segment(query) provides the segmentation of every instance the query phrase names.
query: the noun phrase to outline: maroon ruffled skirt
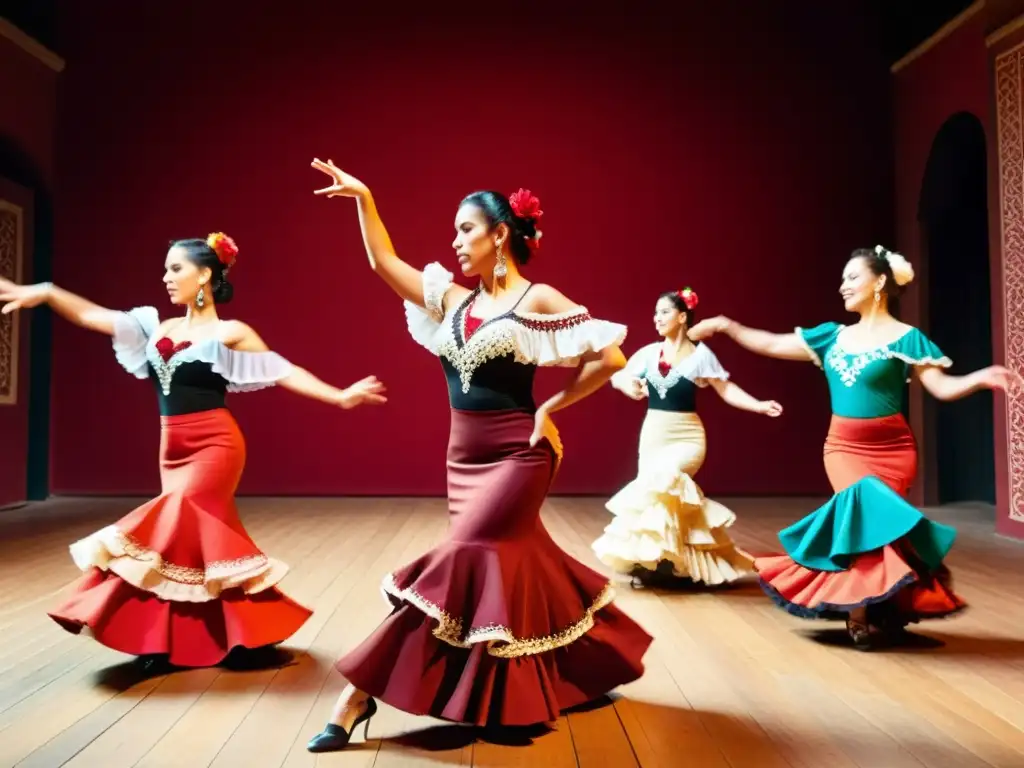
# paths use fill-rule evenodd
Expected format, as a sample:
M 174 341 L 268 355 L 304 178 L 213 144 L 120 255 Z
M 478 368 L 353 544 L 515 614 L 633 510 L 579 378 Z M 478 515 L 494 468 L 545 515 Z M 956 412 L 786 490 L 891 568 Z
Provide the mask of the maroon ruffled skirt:
M 591 700 L 643 675 L 642 659 L 653 638 L 611 603 L 613 592 L 608 579 L 571 558 L 556 545 L 540 521 L 540 510 L 556 471 L 556 455 L 547 440 L 529 448 L 534 418 L 523 411 L 453 411 L 448 454 L 448 490 L 451 524 L 444 543 L 386 577 L 383 587 L 394 611 L 364 642 L 337 662 L 337 669 L 358 688 L 405 712 L 476 725 L 526 725 L 555 720 L 561 711 Z

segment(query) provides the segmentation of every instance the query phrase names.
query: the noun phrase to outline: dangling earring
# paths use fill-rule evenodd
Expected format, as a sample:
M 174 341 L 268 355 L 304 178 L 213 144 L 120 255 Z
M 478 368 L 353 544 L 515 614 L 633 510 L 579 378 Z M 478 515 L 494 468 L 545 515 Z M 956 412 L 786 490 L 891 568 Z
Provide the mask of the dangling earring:
M 201 283 L 196 296 L 195 303 L 197 308 L 201 308 L 205 305 L 205 300 L 204 289 Z
M 493 274 L 495 278 L 500 279 L 505 278 L 507 274 L 507 264 L 505 255 L 501 248 L 500 242 L 498 245 L 498 252 L 497 259 Z
M 881 298 L 879 290 L 875 290 L 874 295 L 874 300 L 875 304 L 879 304 Z

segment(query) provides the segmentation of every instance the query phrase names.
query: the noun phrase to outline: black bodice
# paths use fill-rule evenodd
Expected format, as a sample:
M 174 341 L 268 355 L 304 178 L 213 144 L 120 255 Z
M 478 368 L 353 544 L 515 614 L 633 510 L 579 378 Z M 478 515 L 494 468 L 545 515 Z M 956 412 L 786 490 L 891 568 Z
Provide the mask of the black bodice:
M 696 412 L 696 396 L 698 388 L 692 381 L 684 376 L 680 376 L 672 386 L 666 389 L 664 397 L 651 380 L 645 376 L 648 380 L 648 410 L 656 410 L 676 412 Z
M 535 365 L 516 362 L 513 355 L 509 353 L 486 361 L 474 370 L 467 392 L 463 391 L 463 385 L 458 371 L 446 357 L 440 358 L 447 382 L 451 408 L 470 411 L 501 410 L 527 410 L 533 413 L 536 409 L 533 394 L 533 386 L 536 370 Z
M 201 412 L 225 407 L 227 382 L 223 376 L 213 372 L 209 363 L 200 361 L 192 361 L 176 365 L 169 391 L 165 394 L 161 375 L 167 376 L 149 363 L 149 377 L 155 387 L 158 396 L 160 415 L 165 416 L 174 416 Z

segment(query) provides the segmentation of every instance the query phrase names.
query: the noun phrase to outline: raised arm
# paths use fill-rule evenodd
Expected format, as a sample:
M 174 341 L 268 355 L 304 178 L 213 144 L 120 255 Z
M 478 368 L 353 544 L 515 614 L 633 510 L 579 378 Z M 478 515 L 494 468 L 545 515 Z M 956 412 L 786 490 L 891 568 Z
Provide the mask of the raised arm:
M 720 316 L 699 322 L 689 330 L 688 334 L 692 341 L 705 340 L 718 333 L 724 334 L 747 350 L 760 355 L 774 358 L 809 362 L 814 360 L 806 345 L 797 333 L 780 334 L 746 327 L 724 316 Z
M 947 374 L 940 367 L 929 365 L 915 366 L 916 376 L 923 386 L 932 396 L 941 401 L 951 401 L 963 398 L 983 389 L 1001 390 L 1006 391 L 1015 385 L 1020 386 L 1022 381 L 1021 375 L 1000 366 L 992 366 L 959 376 Z
M 367 377 L 344 389 L 339 389 L 322 381 L 303 368 L 287 363 L 288 374 L 276 382 L 278 385 L 299 395 L 348 409 L 364 404 L 381 404 L 386 402 L 384 385 L 373 376 Z M 270 352 L 269 348 L 258 334 L 247 324 L 237 321 L 229 321 L 221 324 L 223 329 L 220 340 L 230 349 L 237 352 L 257 353 Z
M 113 336 L 115 320 L 119 313 L 95 304 L 84 298 L 60 288 L 48 282 L 25 286 L 0 278 L 0 301 L 5 302 L 2 312 L 7 314 L 20 309 L 28 309 L 47 303 L 55 313 L 81 327 Z
M 351 197 L 356 200 L 359 220 L 365 248 L 371 269 L 387 283 L 401 298 L 421 307 L 428 306 L 423 291 L 423 273 L 403 261 L 396 255 L 394 247 L 380 216 L 371 192 L 364 183 L 335 166 L 331 160 L 324 162 L 315 158 L 311 166 L 332 178 L 332 185 L 316 190 L 314 194 L 329 197 Z M 435 297 L 435 304 L 443 306 L 444 297 Z

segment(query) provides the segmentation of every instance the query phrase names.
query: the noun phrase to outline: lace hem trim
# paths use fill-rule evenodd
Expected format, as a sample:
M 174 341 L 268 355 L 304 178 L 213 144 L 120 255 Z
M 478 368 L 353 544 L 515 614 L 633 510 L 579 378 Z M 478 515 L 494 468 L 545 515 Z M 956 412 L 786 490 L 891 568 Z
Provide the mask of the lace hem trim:
M 400 589 L 390 573 L 384 580 L 382 589 L 386 597 L 408 602 L 439 623 L 433 630 L 434 637 L 454 647 L 469 648 L 478 643 L 488 643 L 487 654 L 499 658 L 515 658 L 539 654 L 569 645 L 587 633 L 594 625 L 594 614 L 611 603 L 614 597 L 614 588 L 610 583 L 606 584 L 582 617 L 570 626 L 548 636 L 528 638 L 516 638 L 509 627 L 498 625 L 490 625 L 470 628 L 468 632 L 464 632 L 463 620 L 446 612 L 440 607 L 410 588 Z
M 73 560 L 82 572 L 93 566 L 113 572 L 132 585 L 166 600 L 177 602 L 203 602 L 218 599 L 223 589 L 240 588 L 248 594 L 258 593 L 274 586 L 282 580 L 289 570 L 286 565 L 261 553 L 236 559 L 210 562 L 204 570 L 166 562 L 159 553 L 143 545 L 132 536 L 121 531 L 115 526 L 109 526 L 73 544 L 70 549 Z

